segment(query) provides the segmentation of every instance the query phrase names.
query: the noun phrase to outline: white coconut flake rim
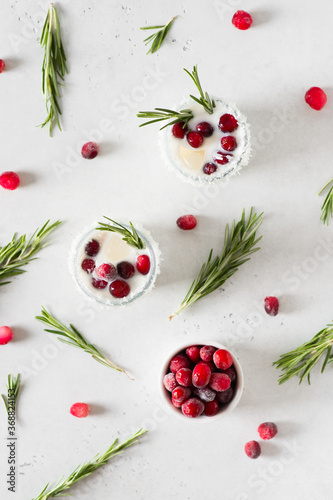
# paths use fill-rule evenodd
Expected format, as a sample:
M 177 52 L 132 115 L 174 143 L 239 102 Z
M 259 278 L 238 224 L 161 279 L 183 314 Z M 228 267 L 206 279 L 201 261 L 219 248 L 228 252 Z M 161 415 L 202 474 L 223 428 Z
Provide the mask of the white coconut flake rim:
M 79 278 L 78 273 L 80 266 L 78 262 L 79 255 L 85 243 L 87 243 L 92 236 L 97 233 L 103 233 L 105 232 L 96 230 L 100 223 L 96 222 L 89 226 L 85 226 L 83 230 L 74 238 L 69 254 L 68 264 L 70 273 L 75 283 L 77 289 L 86 299 L 98 305 L 103 309 L 113 307 L 130 305 L 135 301 L 150 292 L 155 286 L 156 279 L 160 272 L 161 253 L 158 244 L 153 238 L 150 232 L 144 228 L 141 224 L 137 223 L 133 224 L 140 238 L 144 240 L 147 248 L 140 251 L 138 249 L 138 254 L 142 254 L 146 249 L 148 251 L 151 263 L 148 279 L 144 286 L 134 293 L 130 293 L 127 297 L 121 298 L 113 298 L 110 293 L 110 298 L 106 299 L 97 296 L 98 291 L 96 288 L 96 295 L 84 287 Z M 129 229 L 129 224 L 120 221 L 120 224 Z
M 158 142 L 162 158 L 167 167 L 173 171 L 182 180 L 196 186 L 204 186 L 210 183 L 219 182 L 226 182 L 233 176 L 240 173 L 241 169 L 248 164 L 251 156 L 251 141 L 250 126 L 246 118 L 233 103 L 228 102 L 223 99 L 213 97 L 214 101 L 224 107 L 223 114 L 226 113 L 232 114 L 236 118 L 239 125 L 237 131 L 242 140 L 242 151 L 237 161 L 231 161 L 225 165 L 219 165 L 217 171 L 211 175 L 207 175 L 203 173 L 200 175 L 194 174 L 187 170 L 180 157 L 175 156 L 174 152 L 171 151 L 172 147 L 170 144 L 173 139 L 176 141 L 183 141 L 172 137 L 171 131 L 171 125 L 159 131 L 159 137 Z M 211 122 L 211 115 L 204 110 L 202 106 L 191 99 L 187 97 L 182 100 L 181 104 L 174 107 L 177 110 L 185 109 L 198 110 L 191 121 L 196 124 L 202 121 L 206 121 Z M 199 152 L 204 148 L 206 137 L 202 147 L 192 150 Z M 198 120 L 196 116 L 200 117 Z M 213 158 L 209 161 L 213 161 Z

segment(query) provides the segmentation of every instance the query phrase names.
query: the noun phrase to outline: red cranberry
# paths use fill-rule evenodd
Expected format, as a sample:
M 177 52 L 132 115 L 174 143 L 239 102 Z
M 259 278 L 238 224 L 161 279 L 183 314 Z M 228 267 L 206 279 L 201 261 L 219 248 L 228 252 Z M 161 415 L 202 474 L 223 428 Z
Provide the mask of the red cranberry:
M 211 378 L 212 373 L 210 367 L 205 363 L 201 362 L 197 364 L 193 370 L 192 377 L 192 382 L 195 387 L 200 388 L 205 387 L 209 382 Z
M 220 152 L 217 152 L 214 158 L 214 161 L 219 164 L 222 165 L 227 164 L 229 161 L 229 157 L 233 155 L 227 153 L 223 153 L 219 151 Z
M 107 284 L 108 284 L 107 281 L 98 279 L 95 279 L 93 276 L 92 280 L 92 284 L 94 288 L 98 289 L 102 289 L 106 288 Z
M 91 274 L 95 268 L 95 264 L 94 260 L 90 259 L 84 259 L 82 263 L 81 262 L 81 267 L 83 270 L 89 274 Z
M 179 217 L 176 222 L 178 227 L 183 230 L 191 230 L 195 228 L 197 224 L 197 219 L 192 215 L 186 215 Z
M 172 391 L 172 398 L 175 402 L 183 404 L 187 399 L 189 399 L 191 392 L 189 388 L 178 386 Z
M 177 402 L 172 396 L 171 400 L 174 407 L 175 406 L 177 408 L 181 408 L 182 404 L 182 403 Z
M 226 390 L 221 392 L 217 392 L 216 394 L 216 398 L 219 403 L 225 404 L 229 403 L 232 399 L 234 395 L 234 390 L 231 386 Z
M 183 139 L 185 136 L 188 130 L 188 128 L 186 124 L 185 126 L 185 122 L 177 122 L 179 123 L 175 123 L 172 128 L 172 133 L 176 138 Z
M 135 270 L 134 266 L 130 263 L 126 261 L 123 261 L 117 264 L 117 271 L 120 276 L 124 279 L 128 279 L 132 277 L 134 275 L 135 271 Z
M 207 402 L 212 401 L 214 400 L 216 396 L 216 392 L 211 389 L 208 387 L 204 387 L 202 388 L 198 388 L 193 391 L 195 395 L 199 397 L 202 401 Z
M 231 383 L 231 379 L 226 374 L 222 373 L 212 373 L 209 384 L 212 389 L 218 392 L 221 392 L 226 390 L 230 387 Z
M 165 375 L 163 379 L 163 384 L 166 389 L 170 392 L 172 392 L 178 385 L 177 380 L 176 382 L 175 374 L 173 373 L 169 373 Z
M 223 371 L 223 373 L 227 374 L 230 378 L 232 383 L 233 382 L 236 380 L 237 376 L 236 372 L 233 366 L 232 366 Z
M 267 440 L 271 439 L 277 434 L 278 430 L 278 429 L 275 423 L 271 422 L 266 422 L 259 425 L 258 430 L 259 435 L 262 439 Z
M 72 405 L 70 409 L 70 413 L 74 416 L 80 418 L 84 418 L 88 416 L 90 411 L 90 406 L 85 403 L 76 403 Z
M 98 155 L 99 151 L 99 147 L 97 143 L 95 142 L 88 142 L 84 144 L 81 151 L 81 154 L 84 159 L 93 159 Z
M 203 361 L 207 361 L 208 362 L 213 360 L 213 356 L 216 350 L 216 348 L 212 346 L 203 346 L 200 350 L 200 356 Z
M 204 137 L 210 137 L 213 133 L 214 130 L 211 124 L 207 122 L 200 122 L 196 127 L 196 131 L 201 133 Z
M 217 401 L 215 400 L 207 402 L 205 404 L 204 414 L 207 416 L 215 416 L 217 413 L 219 409 L 219 405 Z
M 229 114 L 225 114 L 220 117 L 219 124 L 219 128 L 222 132 L 227 133 L 227 132 L 231 133 L 232 132 L 238 128 L 238 123 L 236 119 L 233 115 Z
M 305 96 L 305 100 L 309 106 L 313 109 L 317 110 L 321 110 L 325 105 L 327 101 L 327 97 L 325 93 L 321 88 L 317 87 L 312 87 L 306 92 Z
M 242 10 L 238 10 L 234 15 L 232 19 L 232 24 L 237 28 L 241 30 L 245 30 L 249 29 L 252 24 L 253 20 L 250 14 Z
M 217 168 L 217 167 L 214 163 L 210 162 L 208 163 L 206 163 L 203 168 L 203 171 L 206 175 L 210 175 L 216 172 Z
M 5 345 L 11 341 L 14 335 L 12 330 L 10 327 L 6 326 L 1 326 L 0 329 L 0 345 Z
M 97 274 L 100 278 L 108 280 L 112 280 L 116 275 L 116 269 L 114 265 L 105 263 L 99 266 L 97 270 Z
M 266 297 L 264 301 L 264 305 L 265 311 L 268 315 L 272 316 L 276 316 L 278 314 L 279 306 L 279 301 L 276 297 L 270 296 L 271 297 Z
M 215 364 L 215 365 L 218 369 L 225 370 L 231 366 L 233 362 L 231 355 L 227 350 L 222 349 L 218 349 L 214 354 L 213 360 Z
M 130 292 L 130 288 L 128 284 L 124 281 L 119 279 L 112 282 L 109 287 L 109 290 L 112 296 L 116 298 L 123 298 L 127 296 Z
M 186 401 L 182 406 L 182 413 L 186 416 L 190 418 L 195 418 L 199 416 L 203 413 L 204 409 L 204 403 L 198 399 L 196 398 L 191 398 Z
M 182 368 L 178 370 L 176 374 L 176 379 L 179 385 L 187 387 L 191 386 L 192 382 L 192 371 L 188 368 Z
M 204 139 L 203 135 L 200 132 L 192 131 L 186 135 L 187 140 L 191 147 L 195 148 L 199 148 L 202 144 Z
M 144 254 L 145 255 L 139 255 L 136 260 L 136 267 L 139 272 L 144 275 L 146 275 L 149 273 L 150 269 L 150 259 L 148 255 Z
M 188 358 L 184 355 L 183 354 L 179 354 L 175 356 L 174 356 L 171 361 L 170 364 L 170 368 L 171 372 L 176 373 L 179 369 L 184 368 L 189 368 L 190 362 Z
M 86 244 L 85 248 L 85 252 L 88 256 L 92 257 L 96 256 L 99 251 L 100 247 L 100 245 L 98 241 L 93 239 Z
M 207 362 L 209 361 L 202 361 L 201 363 L 206 365 L 210 368 L 211 372 L 212 372 L 216 371 L 216 368 L 213 362 L 211 361 Z
M 192 362 L 196 363 L 199 361 L 200 357 L 200 348 L 197 346 L 192 346 L 186 349 L 186 354 L 190 359 Z
M 1 186 L 5 189 L 10 190 L 14 190 L 18 188 L 20 184 L 20 179 L 18 175 L 14 172 L 10 171 L 6 171 L 0 175 L 0 186 Z
M 221 144 L 224 150 L 229 151 L 234 151 L 237 146 L 237 142 L 234 136 L 223 136 L 221 140 Z
M 258 442 L 253 440 L 254 441 L 250 441 L 245 444 L 245 452 L 248 457 L 252 459 L 255 459 L 259 457 L 261 453 L 261 448 Z
M 0 75 L 5 69 L 5 63 L 1 58 L 0 61 Z

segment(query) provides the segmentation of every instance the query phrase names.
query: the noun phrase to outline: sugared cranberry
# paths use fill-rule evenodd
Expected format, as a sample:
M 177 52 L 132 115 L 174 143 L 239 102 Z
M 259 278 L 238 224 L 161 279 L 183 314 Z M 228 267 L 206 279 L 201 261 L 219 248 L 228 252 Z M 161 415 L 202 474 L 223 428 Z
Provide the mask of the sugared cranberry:
M 312 87 L 306 92 L 305 96 L 305 100 L 310 107 L 315 110 L 321 110 L 325 105 L 327 101 L 327 97 L 325 93 L 321 88 L 317 87 Z
M 195 228 L 197 224 L 197 219 L 192 215 L 186 215 L 179 217 L 176 222 L 178 227 L 183 230 L 191 230 Z
M 177 381 L 176 380 L 175 374 L 171 372 L 171 373 L 166 374 L 163 379 L 163 384 L 166 389 L 170 392 L 172 392 L 178 385 Z
M 182 386 L 187 387 L 191 386 L 192 382 L 192 371 L 188 368 L 182 368 L 178 370 L 176 374 L 176 379 L 179 385 Z
M 183 404 L 190 396 L 191 392 L 191 390 L 185 387 L 179 386 L 177 386 L 172 392 L 172 398 L 175 402 Z
M 210 175 L 216 172 L 217 168 L 217 167 L 214 163 L 210 162 L 208 163 L 206 163 L 203 168 L 203 171 L 206 175 Z
M 107 284 L 108 284 L 107 281 L 99 279 L 92 277 L 92 286 L 97 289 L 102 289 L 106 288 Z
M 221 392 L 226 390 L 230 387 L 231 383 L 231 380 L 229 376 L 223 373 L 212 373 L 209 384 L 212 389 L 218 392 Z
M 93 159 L 98 155 L 99 151 L 99 145 L 95 142 L 88 142 L 84 144 L 81 151 L 81 154 L 84 159 Z
M 196 363 L 199 361 L 200 357 L 200 348 L 197 346 L 192 346 L 186 349 L 186 354 L 190 359 L 192 362 Z
M 98 241 L 93 239 L 86 244 L 85 249 L 85 253 L 90 257 L 92 257 L 96 256 L 99 251 L 100 247 L 100 245 Z
M 200 132 L 192 131 L 186 135 L 187 140 L 191 147 L 195 148 L 199 148 L 202 144 L 204 140 L 204 139 L 203 135 Z
M 216 398 L 219 403 L 225 404 L 229 403 L 232 399 L 234 395 L 234 391 L 232 387 L 231 386 L 226 390 L 221 392 L 217 392 L 216 394 Z
M 232 383 L 233 382 L 236 380 L 237 376 L 236 372 L 233 366 L 232 366 L 223 371 L 223 373 L 227 374 L 230 378 Z
M 216 370 L 216 368 L 213 362 L 214 361 L 202 361 L 200 362 L 206 365 L 210 368 L 211 372 L 217 371 Z
M 261 453 L 261 449 L 260 444 L 256 441 L 252 440 L 254 441 L 250 441 L 245 444 L 245 452 L 248 457 L 252 459 L 255 459 L 259 457 Z
M 112 296 L 116 298 L 123 298 L 127 296 L 130 292 L 130 286 L 124 281 L 119 279 L 112 282 L 109 287 L 109 290 Z
M 183 139 L 185 136 L 188 130 L 188 128 L 186 124 L 185 126 L 185 122 L 177 122 L 179 123 L 175 123 L 172 128 L 172 133 L 176 138 Z
M 175 373 L 182 368 L 189 368 L 190 362 L 188 358 L 184 355 L 183 354 L 179 354 L 175 356 L 174 356 L 170 362 L 170 368 L 171 372 Z
M 5 189 L 9 190 L 13 190 L 17 189 L 20 184 L 20 179 L 18 175 L 14 172 L 10 171 L 6 171 L 0 175 L 0 185 Z
M 215 416 L 217 413 L 219 409 L 219 405 L 217 401 L 217 400 L 213 399 L 215 400 L 207 402 L 205 404 L 204 414 L 207 416 Z
M 6 66 L 5 67 L 5 63 L 1 58 L 0 61 L 0 74 L 4 71 Z
M 214 353 L 213 360 L 215 365 L 218 369 L 225 370 L 231 366 L 233 362 L 231 354 L 226 350 L 224 349 L 219 349 Z
M 182 406 L 182 413 L 186 416 L 190 418 L 195 418 L 199 416 L 203 413 L 204 409 L 204 403 L 200 400 L 196 398 L 189 398 Z
M 195 395 L 199 397 L 202 401 L 207 402 L 212 401 L 214 400 L 216 396 L 216 392 L 211 389 L 212 388 L 206 387 L 202 387 L 204 388 L 198 388 L 193 391 Z
M 124 279 L 128 279 L 132 277 L 134 275 L 135 271 L 135 270 L 134 266 L 130 263 L 126 261 L 123 261 L 117 264 L 117 271 L 120 276 Z
M 0 328 L 0 345 L 5 345 L 11 341 L 13 337 L 13 332 L 11 328 L 7 326 L 3 326 L 1 327 Z
M 229 157 L 233 156 L 231 155 L 233 154 L 223 153 L 219 151 L 218 151 L 215 156 L 214 159 L 215 162 L 221 165 L 224 165 L 228 163 L 229 161 Z
M 203 346 L 200 350 L 200 356 L 203 361 L 207 361 L 208 362 L 213 360 L 213 356 L 216 350 L 216 348 L 212 346 Z
M 201 388 L 206 386 L 209 382 L 211 378 L 212 373 L 210 368 L 206 363 L 200 362 L 194 367 L 192 375 L 192 381 L 193 385 L 197 388 Z
M 278 429 L 275 423 L 271 422 L 266 422 L 259 425 L 258 430 L 259 435 L 262 439 L 267 440 L 271 439 L 277 434 L 278 430 Z
M 196 127 L 196 131 L 200 132 L 204 137 L 210 137 L 213 133 L 214 130 L 212 125 L 210 123 L 206 122 L 200 122 Z
M 74 416 L 80 418 L 84 418 L 88 416 L 90 411 L 90 408 L 88 404 L 84 403 L 76 403 L 72 405 L 70 409 L 70 413 Z
M 86 272 L 89 274 L 91 274 L 95 268 L 95 261 L 91 259 L 84 259 L 82 263 L 81 264 L 81 268 Z
M 232 20 L 232 24 L 237 28 L 241 30 L 245 30 L 249 29 L 252 24 L 253 20 L 250 14 L 242 10 L 238 10 L 233 16 Z
M 177 408 L 181 408 L 182 404 L 182 403 L 177 402 L 172 396 L 171 400 L 174 407 L 175 406 Z
M 136 267 L 139 272 L 144 275 L 146 275 L 149 273 L 150 269 L 150 259 L 148 255 L 144 254 L 143 255 L 139 255 L 136 260 Z
M 234 136 L 223 136 L 221 140 L 221 144 L 224 150 L 229 151 L 229 152 L 234 151 L 237 146 L 237 142 Z
M 99 266 L 97 270 L 97 274 L 100 278 L 108 280 L 112 280 L 116 275 L 116 269 L 114 265 L 106 263 L 104 263 Z
M 238 128 L 238 123 L 236 119 L 233 115 L 229 114 L 225 114 L 220 117 L 219 122 L 219 128 L 223 133 L 232 132 Z
M 279 306 L 279 301 L 276 297 L 270 296 L 265 298 L 264 303 L 265 312 L 269 315 L 271 316 L 275 316 L 278 314 Z

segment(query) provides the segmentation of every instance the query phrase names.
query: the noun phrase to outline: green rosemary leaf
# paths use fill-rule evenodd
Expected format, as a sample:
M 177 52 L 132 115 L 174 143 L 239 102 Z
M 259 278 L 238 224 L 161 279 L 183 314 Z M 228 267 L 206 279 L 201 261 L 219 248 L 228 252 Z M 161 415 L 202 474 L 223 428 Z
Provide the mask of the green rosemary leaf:
M 11 407 L 12 406 L 8 400 L 9 399 L 14 400 L 14 405 L 16 408 L 16 403 L 21 383 L 20 373 L 16 377 L 16 378 L 11 374 L 8 375 L 7 395 L 1 395 L 5 405 L 7 413 L 9 412 L 9 406 Z M 9 391 L 11 393 L 9 398 L 8 399 Z
M 96 228 L 96 230 L 103 231 L 108 231 L 118 233 L 124 237 L 122 239 L 130 245 L 141 250 L 142 249 L 146 248 L 146 244 L 139 236 L 136 230 L 131 222 L 129 222 L 131 230 L 111 219 L 105 216 L 103 216 L 106 220 L 110 221 L 113 225 L 109 224 L 110 223 L 98 222 L 100 226 Z
M 321 208 L 321 215 L 320 220 L 322 220 L 324 224 L 329 224 L 329 219 L 333 217 L 333 179 L 331 179 L 320 191 L 318 194 L 319 195 L 330 185 L 331 185 L 329 190 L 328 191 L 324 201 Z
M 152 42 L 151 46 L 147 54 L 156 52 L 161 46 L 168 32 L 169 31 L 174 20 L 177 16 L 174 16 L 168 24 L 164 25 L 144 27 L 140 28 L 142 30 L 148 30 L 155 29 L 160 30 L 153 34 L 151 35 L 144 40 L 145 44 L 146 45 L 147 45 L 151 42 Z
M 142 111 L 137 114 L 137 118 L 152 119 L 140 125 L 140 127 L 154 123 L 159 121 L 172 120 L 160 129 L 161 130 L 176 123 L 180 122 L 184 122 L 184 128 L 193 117 L 193 114 L 191 110 L 187 109 L 176 111 L 164 108 L 155 108 L 154 111 Z
M 192 73 L 191 73 L 183 67 L 184 70 L 190 77 L 193 81 L 198 90 L 200 95 L 199 99 L 195 97 L 192 95 L 190 95 L 191 98 L 203 106 L 205 110 L 206 111 L 210 114 L 212 114 L 214 109 L 216 105 L 214 101 L 210 97 L 207 92 L 204 93 L 200 82 L 197 69 L 197 65 L 196 64 L 193 68 Z

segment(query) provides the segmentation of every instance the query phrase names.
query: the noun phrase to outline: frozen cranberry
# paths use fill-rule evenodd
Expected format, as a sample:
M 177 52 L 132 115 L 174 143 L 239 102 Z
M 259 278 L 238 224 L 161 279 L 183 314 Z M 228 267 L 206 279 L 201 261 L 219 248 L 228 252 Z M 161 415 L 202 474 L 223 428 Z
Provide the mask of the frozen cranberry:
M 277 425 L 272 422 L 266 422 L 259 425 L 258 430 L 259 435 L 262 439 L 267 440 L 271 439 L 277 434 L 278 430 Z
M 229 151 L 234 151 L 237 146 L 237 142 L 234 136 L 223 136 L 221 140 L 221 144 L 224 150 Z
M 206 163 L 203 168 L 203 171 L 206 175 L 210 175 L 216 172 L 217 168 L 217 167 L 214 163 L 210 162 L 208 163 Z
M 312 87 L 306 92 L 305 96 L 305 100 L 310 107 L 315 110 L 321 110 L 325 105 L 327 101 L 327 97 L 325 93 L 321 88 L 317 87 Z
M 195 418 L 199 416 L 203 413 L 204 409 L 204 403 L 198 399 L 196 398 L 189 398 L 182 406 L 182 413 L 186 416 L 190 418 Z
M 81 264 L 81 268 L 86 272 L 89 274 L 91 274 L 95 268 L 95 263 L 93 259 L 84 259 L 82 263 Z
M 202 144 L 204 140 L 204 137 L 200 132 L 192 131 L 188 133 L 186 137 L 189 144 L 194 148 L 199 148 Z
M 179 123 L 175 123 L 172 128 L 172 133 L 176 138 L 183 139 L 188 130 L 188 128 L 186 124 L 185 126 L 185 122 L 177 122 Z
M 202 361 L 202 363 L 206 365 L 210 368 L 211 372 L 217 371 L 216 370 L 216 368 L 213 362 L 211 361 Z
M 196 131 L 200 132 L 204 137 L 210 137 L 213 133 L 214 130 L 212 125 L 210 123 L 206 122 L 200 122 L 196 127 Z
M 163 384 L 166 389 L 170 392 L 172 392 L 178 385 L 176 378 L 174 373 L 169 373 L 165 375 L 163 379 Z
M 207 361 L 208 362 L 213 360 L 213 356 L 216 350 L 216 348 L 212 346 L 203 346 L 200 350 L 200 356 L 203 361 Z
M 123 261 L 117 264 L 117 271 L 120 276 L 124 279 L 128 279 L 132 277 L 134 275 L 135 271 L 135 270 L 134 266 L 130 263 L 126 261 Z
M 177 402 L 172 396 L 171 400 L 173 405 L 177 408 L 181 408 L 182 404 L 182 403 Z
M 231 355 L 227 350 L 223 349 L 218 349 L 214 354 L 213 360 L 215 365 L 218 369 L 225 370 L 231 366 L 233 362 Z
M 216 396 L 216 392 L 211 389 L 212 388 L 206 387 L 202 387 L 204 388 L 198 388 L 193 391 L 195 395 L 199 397 L 202 401 L 207 402 L 212 401 L 214 400 Z
M 212 389 L 218 392 L 221 392 L 226 390 L 230 387 L 231 383 L 231 380 L 229 376 L 223 373 L 212 373 L 211 378 L 209 384 Z
M 199 361 L 200 357 L 200 348 L 197 346 L 192 346 L 186 349 L 186 354 L 190 359 L 192 362 L 196 363 Z
M 189 214 L 190 215 L 185 215 L 178 218 L 176 222 L 178 227 L 183 230 L 191 230 L 195 228 L 197 224 L 197 220 L 194 216 Z
M 270 296 L 265 298 L 264 303 L 265 312 L 269 315 L 271 316 L 275 316 L 278 314 L 279 306 L 279 301 L 276 297 Z
M 99 151 L 99 145 L 95 142 L 88 142 L 84 144 L 81 151 L 81 154 L 84 159 L 93 159 L 98 155 Z
M 214 158 L 214 161 L 219 164 L 222 165 L 224 165 L 228 163 L 229 161 L 229 157 L 233 156 L 231 154 L 223 153 L 219 151 L 220 152 L 217 152 Z
M 233 16 L 232 20 L 232 24 L 237 28 L 241 30 L 246 30 L 250 28 L 252 24 L 253 20 L 250 14 L 242 10 L 238 10 Z
M 97 255 L 99 251 L 100 247 L 100 245 L 98 241 L 93 239 L 86 244 L 85 248 L 85 252 L 89 257 L 93 257 Z
M 238 128 L 238 123 L 236 119 L 233 115 L 229 114 L 225 114 L 220 117 L 219 122 L 219 128 L 222 132 L 227 133 L 227 132 L 231 133 L 232 132 Z
M 20 179 L 18 175 L 14 172 L 10 171 L 6 171 L 0 175 L 0 185 L 5 189 L 10 190 L 14 190 L 18 188 L 20 184 Z
M 232 387 L 231 386 L 226 390 L 221 392 L 217 392 L 216 394 L 216 398 L 219 403 L 225 404 L 229 403 L 232 399 L 234 395 L 234 391 Z
M 1 58 L 0 61 L 0 75 L 5 69 L 5 63 Z
M 84 418 L 88 416 L 90 412 L 90 408 L 88 404 L 84 403 L 76 403 L 72 405 L 70 409 L 70 413 L 74 416 L 80 418 Z
M 177 386 L 172 392 L 172 398 L 175 402 L 183 404 L 190 396 L 191 392 L 191 390 L 185 387 Z
M 179 354 L 175 356 L 174 356 L 171 361 L 170 364 L 170 368 L 171 372 L 175 373 L 182 368 L 189 368 L 190 362 L 188 358 L 184 355 L 183 354 Z
M 11 328 L 7 326 L 4 326 L 0 327 L 0 345 L 4 345 L 8 343 L 12 340 L 13 336 L 13 332 Z
M 146 275 L 149 273 L 150 269 L 150 259 L 148 255 L 144 254 L 143 255 L 139 255 L 136 260 L 136 267 L 139 272 L 144 275 Z
M 130 292 L 130 288 L 128 284 L 124 281 L 119 279 L 112 282 L 109 287 L 109 290 L 112 296 L 116 298 L 123 298 L 127 296 Z
M 245 444 L 245 452 L 248 457 L 252 459 L 255 459 L 259 457 L 261 453 L 261 449 L 260 444 L 256 441 L 252 440 L 254 441 L 250 441 Z
M 212 401 L 206 402 L 205 405 L 204 414 L 207 416 L 215 416 L 217 413 L 219 409 L 219 405 L 217 401 L 215 399 Z
M 108 284 L 107 281 L 99 279 L 92 277 L 92 286 L 97 289 L 102 289 L 106 288 L 107 284 Z
M 230 378 L 232 383 L 233 382 L 236 380 L 237 376 L 236 372 L 233 366 L 232 366 L 223 371 L 223 373 L 227 374 Z
M 207 386 L 211 378 L 212 373 L 210 367 L 205 363 L 201 362 L 197 364 L 193 370 L 192 377 L 192 381 L 193 385 L 197 388 L 201 388 Z
M 116 269 L 114 265 L 106 263 L 104 263 L 99 266 L 97 270 L 97 274 L 100 278 L 104 279 L 109 280 L 113 279 L 116 275 Z
M 187 387 L 191 386 L 192 382 L 192 371 L 188 368 L 182 368 L 178 370 L 176 374 L 176 379 L 179 385 Z

